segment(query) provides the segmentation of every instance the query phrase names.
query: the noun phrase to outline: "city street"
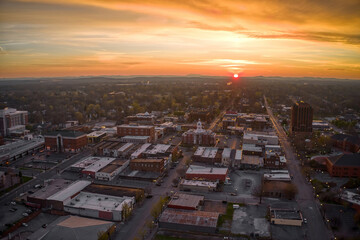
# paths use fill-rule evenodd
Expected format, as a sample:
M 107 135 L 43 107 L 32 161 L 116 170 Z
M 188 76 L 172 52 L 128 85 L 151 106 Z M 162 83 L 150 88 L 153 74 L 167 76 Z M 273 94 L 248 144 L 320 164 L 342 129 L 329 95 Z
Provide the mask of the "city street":
M 285 154 L 287 160 L 287 164 L 289 172 L 293 177 L 293 183 L 298 187 L 298 193 L 296 199 L 302 212 L 304 217 L 307 218 L 307 227 L 308 231 L 305 234 L 306 239 L 322 240 L 322 239 L 326 240 L 331 239 L 332 233 L 327 227 L 319 210 L 319 206 L 317 201 L 314 196 L 312 185 L 307 182 L 305 178 L 302 174 L 300 166 L 296 156 L 293 151 L 290 143 L 285 132 L 273 114 L 268 104 L 265 95 L 264 98 L 265 106 L 275 129 L 276 129 L 280 142 Z

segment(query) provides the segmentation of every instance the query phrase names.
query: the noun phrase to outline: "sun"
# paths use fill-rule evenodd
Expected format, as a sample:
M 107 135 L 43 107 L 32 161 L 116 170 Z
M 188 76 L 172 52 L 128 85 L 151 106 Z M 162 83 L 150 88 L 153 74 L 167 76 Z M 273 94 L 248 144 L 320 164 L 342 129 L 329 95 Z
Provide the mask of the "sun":
M 239 77 L 238 74 L 235 73 L 233 76 L 234 78 L 238 78 Z

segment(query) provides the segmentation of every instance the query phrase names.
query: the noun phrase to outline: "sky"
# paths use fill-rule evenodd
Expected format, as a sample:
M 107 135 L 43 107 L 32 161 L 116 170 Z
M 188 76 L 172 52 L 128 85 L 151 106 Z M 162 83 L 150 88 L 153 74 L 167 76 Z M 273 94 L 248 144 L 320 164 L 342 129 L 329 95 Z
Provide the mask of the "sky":
M 299 0 L 295 1 L 283 0 L 137 0 L 122 1 L 118 0 L 0 0 L 0 78 L 106 75 L 180 75 L 195 74 L 225 76 L 230 76 L 236 73 L 240 76 L 326 77 L 360 79 L 360 0 Z

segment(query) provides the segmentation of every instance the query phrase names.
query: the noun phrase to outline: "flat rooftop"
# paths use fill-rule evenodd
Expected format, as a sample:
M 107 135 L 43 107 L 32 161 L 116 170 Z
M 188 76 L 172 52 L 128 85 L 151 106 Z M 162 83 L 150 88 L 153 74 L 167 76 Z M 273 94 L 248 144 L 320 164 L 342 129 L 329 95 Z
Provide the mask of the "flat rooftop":
M 301 211 L 290 209 L 276 209 L 270 208 L 270 213 L 271 211 L 272 218 L 282 219 L 295 220 L 302 220 L 302 216 L 300 212 Z
M 290 177 L 289 173 L 271 173 L 269 174 L 264 174 L 264 178 L 265 180 L 276 181 L 291 181 L 291 177 Z
M 127 124 L 123 124 L 118 126 L 120 128 L 140 128 L 149 129 L 154 128 L 154 126 L 144 125 L 137 125 Z
M 203 158 L 215 158 L 218 151 L 218 148 L 214 147 L 210 147 L 206 148 L 202 155 Z
M 81 192 L 69 202 L 64 206 L 66 207 L 86 209 L 90 209 L 94 210 L 111 212 L 114 211 L 121 211 L 123 207 L 123 204 L 126 203 L 132 206 L 132 204 L 135 200 L 134 197 L 118 197 L 100 194 L 91 193 L 87 192 Z
M 99 157 L 98 156 L 99 160 L 90 165 L 84 169 L 83 170 L 83 171 L 92 172 L 96 172 L 103 168 L 104 167 L 111 163 L 116 159 L 114 158 L 103 157 Z
M 255 144 L 243 144 L 242 149 L 244 151 L 260 152 L 262 152 L 262 148 L 260 147 L 255 146 Z
M 231 154 L 231 150 L 233 149 L 230 148 L 224 148 L 222 153 L 222 157 L 225 158 L 230 158 Z
M 151 144 L 149 143 L 145 143 L 147 144 L 144 144 L 137 149 L 136 151 L 131 154 L 131 158 L 136 158 L 141 154 L 146 151 L 147 148 L 151 146 Z
M 151 159 L 145 159 L 141 158 L 139 159 L 132 159 L 131 162 L 136 163 L 156 163 L 164 161 L 164 159 L 162 158 L 158 159 L 154 159 L 150 158 Z
M 45 186 L 29 196 L 29 197 L 33 198 L 42 199 L 46 199 L 49 197 L 62 190 L 69 186 L 72 182 L 73 181 L 62 179 L 50 179 Z
M 214 175 L 217 174 L 226 175 L 228 171 L 228 168 L 221 168 L 211 167 L 207 167 L 196 165 L 190 165 L 190 166 L 187 171 L 186 174 L 209 174 L 207 175 L 214 174 Z
M 90 181 L 80 180 L 71 184 L 66 188 L 65 188 L 51 196 L 46 199 L 48 200 L 63 201 L 69 198 L 82 190 L 87 186 L 91 184 L 91 182 Z
M 123 152 L 127 150 L 133 146 L 135 144 L 131 143 L 126 143 L 123 145 L 118 149 L 116 149 L 120 152 Z
M 5 156 L 12 157 L 25 152 L 29 150 L 34 148 L 39 147 L 45 143 L 43 142 L 45 142 L 43 138 L 35 138 L 31 140 L 21 140 L 4 145 L 0 146 L 0 158 L 5 157 Z
M 241 160 L 243 156 L 243 154 L 242 150 L 236 150 L 235 159 L 236 160 Z
M 173 197 L 168 204 L 168 207 L 172 208 L 181 207 L 197 208 L 199 206 L 200 202 L 204 200 L 204 196 L 202 196 L 187 194 L 176 193 Z
M 89 157 L 87 157 L 82 159 L 76 163 L 71 166 L 71 167 L 75 168 L 79 168 L 83 169 L 91 165 L 101 159 L 99 157 L 95 157 L 91 156 Z
M 121 166 L 113 164 L 110 164 L 106 166 L 99 170 L 98 172 L 107 173 L 111 173 L 115 171 L 116 170 L 121 167 Z
M 177 210 L 168 208 L 163 211 L 163 212 L 160 217 L 159 222 L 176 223 L 176 224 L 187 225 L 216 228 L 219 215 L 219 213 L 211 212 L 199 211 L 195 211 Z
M 138 136 L 128 135 L 121 138 L 123 140 L 146 140 L 150 138 L 149 136 Z
M 188 186 L 195 186 L 204 187 L 215 188 L 217 187 L 217 183 L 216 182 L 202 181 L 194 180 L 190 180 L 182 179 L 180 184 Z
M 171 145 L 167 144 L 155 144 L 157 145 L 152 145 L 154 146 L 150 149 L 147 149 L 144 153 L 148 154 L 152 154 L 165 153 L 171 148 Z
M 99 137 L 105 135 L 106 135 L 106 133 L 102 131 L 95 131 L 86 135 L 88 136 L 86 137 Z
M 262 158 L 262 157 L 250 155 L 243 155 L 243 157 L 241 161 L 242 164 L 255 165 L 259 165 L 261 164 L 263 159 Z

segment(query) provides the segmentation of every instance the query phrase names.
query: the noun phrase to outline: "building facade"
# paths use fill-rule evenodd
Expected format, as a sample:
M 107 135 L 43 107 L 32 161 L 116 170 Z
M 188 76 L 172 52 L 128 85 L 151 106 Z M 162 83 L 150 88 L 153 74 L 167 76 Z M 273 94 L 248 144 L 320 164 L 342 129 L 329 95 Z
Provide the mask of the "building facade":
M 151 142 L 156 140 L 155 133 L 155 128 L 154 126 L 138 125 L 130 125 L 125 124 L 118 126 L 117 129 L 118 136 L 122 137 L 129 136 L 149 136 Z
M 215 145 L 216 141 L 216 135 L 213 131 L 203 129 L 201 121 L 199 120 L 197 124 L 197 128 L 195 129 L 191 129 L 184 133 L 183 132 L 182 138 L 182 142 L 183 144 L 192 145 L 198 145 L 211 146 Z
M 45 134 L 44 133 L 45 143 L 45 149 L 47 150 L 59 152 L 78 152 L 80 151 L 87 146 L 88 143 L 87 134 L 81 132 L 71 131 L 55 131 L 57 132 L 52 132 Z
M 330 175 L 334 177 L 360 177 L 360 153 L 353 153 L 351 154 L 343 154 L 336 156 L 327 157 L 326 159 L 326 163 L 327 169 Z
M 26 111 L 19 111 L 13 108 L 7 108 L 0 110 L 0 135 L 4 136 L 8 136 L 12 134 L 23 134 L 25 130 L 25 127 L 28 122 L 28 112 Z
M 313 110 L 311 106 L 305 102 L 301 101 L 302 102 L 295 103 L 292 107 L 291 112 L 290 133 L 311 133 L 312 131 L 313 114 Z
M 165 169 L 165 159 L 161 158 L 163 159 L 134 159 L 130 160 L 130 166 L 131 170 L 150 172 L 152 172 L 163 173 Z

